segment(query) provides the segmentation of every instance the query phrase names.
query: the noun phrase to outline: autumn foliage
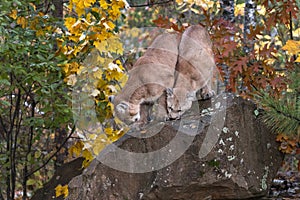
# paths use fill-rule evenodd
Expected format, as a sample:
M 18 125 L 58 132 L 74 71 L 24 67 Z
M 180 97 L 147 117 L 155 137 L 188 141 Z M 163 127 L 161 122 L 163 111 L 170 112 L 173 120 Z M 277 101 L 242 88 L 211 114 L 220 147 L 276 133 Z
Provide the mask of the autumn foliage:
M 14 198 L 14 191 L 22 187 L 25 195 L 28 188 L 41 187 L 42 182 L 34 179 L 42 180 L 51 175 L 38 171 L 48 164 L 57 153 L 64 150 L 63 146 L 55 147 L 54 140 L 59 130 L 66 130 L 69 134 L 64 143 L 73 137 L 72 144 L 68 150 L 69 157 L 83 156 L 85 160 L 82 167 L 87 167 L 105 146 L 119 139 L 129 129 L 113 117 L 113 105 L 109 102 L 108 97 L 119 92 L 127 81 L 127 74 L 122 58 L 128 55 L 120 38 L 118 32 L 145 26 L 153 26 L 183 32 L 190 24 L 201 24 L 206 27 L 211 36 L 216 64 L 221 75 L 220 87 L 224 87 L 228 91 L 256 100 L 260 106 L 270 113 L 271 124 L 278 124 L 285 121 L 286 126 L 275 127 L 275 131 L 279 132 L 277 139 L 282 144 L 280 148 L 286 153 L 297 152 L 300 131 L 299 124 L 299 75 L 300 49 L 299 0 L 263 0 L 255 1 L 257 8 L 255 12 L 255 26 L 250 26 L 249 31 L 245 31 L 244 9 L 246 4 L 238 0 L 233 11 L 234 21 L 224 18 L 226 8 L 222 8 L 219 1 L 205 0 L 187 0 L 161 1 L 157 0 L 147 1 L 150 5 L 141 6 L 136 1 L 130 1 L 132 9 L 125 0 L 70 0 L 64 8 L 64 19 L 54 19 L 47 12 L 51 9 L 36 1 L 15 1 L 5 0 L 0 5 L 5 11 L 0 16 L 1 85 L 0 98 L 0 139 L 8 143 L 0 143 L 0 151 L 6 153 L 0 156 L 0 162 L 7 175 L 0 175 L 0 182 L 7 185 L 6 197 Z M 55 196 L 68 196 L 67 186 L 58 185 Z M 148 32 L 140 34 L 146 39 Z M 23 183 L 16 186 L 18 181 Z M 15 155 L 14 159 L 9 155 Z
M 259 9 L 256 15 L 258 23 L 256 27 L 250 27 L 250 33 L 243 33 L 243 21 L 236 20 L 235 22 L 228 21 L 222 18 L 222 11 L 213 8 L 213 5 L 208 9 L 204 7 L 205 3 L 199 4 L 199 9 L 196 14 L 201 13 L 203 20 L 198 22 L 202 24 L 210 31 L 214 46 L 215 59 L 221 73 L 225 76 L 222 66 L 227 66 L 229 72 L 228 83 L 226 86 L 227 91 L 238 93 L 246 97 L 251 96 L 251 93 L 261 89 L 267 89 L 273 95 L 280 95 L 281 92 L 287 89 L 287 84 L 285 79 L 285 75 L 282 71 L 293 69 L 294 62 L 284 55 L 285 48 L 282 48 L 286 42 L 290 37 L 286 34 L 289 30 L 288 26 L 294 23 L 298 16 L 298 8 L 295 1 L 289 1 L 285 3 L 278 3 L 275 1 L 261 1 L 259 5 Z M 160 16 L 153 21 L 156 25 L 165 28 L 171 28 L 180 31 L 185 28 L 179 25 L 171 18 Z M 237 19 L 244 11 L 237 10 L 242 8 L 237 6 L 236 12 Z M 286 48 L 291 45 L 295 46 L 297 42 L 288 41 Z M 250 45 L 251 52 L 246 52 L 244 49 L 246 45 Z M 213 18 L 211 17 L 213 12 L 219 13 Z M 291 54 L 297 54 L 297 51 L 292 51 Z M 185 1 L 194 5 L 193 1 Z M 272 35 L 274 31 L 278 31 L 276 35 Z M 183 1 L 176 1 L 180 4 L 183 4 Z

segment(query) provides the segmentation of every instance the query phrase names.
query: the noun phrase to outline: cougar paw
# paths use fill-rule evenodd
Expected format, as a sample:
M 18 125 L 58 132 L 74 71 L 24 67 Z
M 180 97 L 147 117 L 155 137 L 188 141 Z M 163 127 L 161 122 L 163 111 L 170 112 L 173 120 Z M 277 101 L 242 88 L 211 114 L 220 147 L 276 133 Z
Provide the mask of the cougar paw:
M 213 90 L 206 90 L 204 87 L 202 90 L 201 88 L 200 95 L 200 96 L 202 100 L 206 100 L 211 98 L 215 95 L 215 91 Z

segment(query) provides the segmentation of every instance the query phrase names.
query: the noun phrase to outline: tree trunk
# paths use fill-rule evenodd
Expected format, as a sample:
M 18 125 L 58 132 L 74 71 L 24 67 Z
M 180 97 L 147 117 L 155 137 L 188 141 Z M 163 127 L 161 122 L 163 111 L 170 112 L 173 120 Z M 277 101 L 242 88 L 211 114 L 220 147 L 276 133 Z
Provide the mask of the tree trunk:
M 231 21 L 229 22 L 234 22 L 235 18 L 234 13 L 234 0 L 220 0 L 220 4 L 222 12 L 222 17 L 226 20 Z
M 67 131 L 64 129 L 66 128 L 59 128 L 56 130 L 55 139 L 55 143 L 58 149 L 59 146 L 60 147 L 67 137 Z M 52 14 L 53 14 L 54 17 L 58 18 L 63 19 L 63 1 L 61 0 L 52 0 L 52 4 L 54 5 L 55 9 Z M 67 156 L 66 151 L 62 151 L 64 152 L 57 152 L 57 153 L 55 161 L 55 170 L 63 164 L 66 157 Z M 54 48 L 56 49 L 56 45 Z
M 222 18 L 232 23 L 234 23 L 235 19 L 234 11 L 234 7 L 235 5 L 234 0 L 220 0 L 220 4 L 222 12 Z M 222 88 L 222 86 L 224 86 L 226 89 L 229 84 L 230 74 L 229 66 L 225 64 L 222 64 L 221 66 L 224 73 L 224 85 L 219 85 L 218 84 L 218 88 Z
M 52 0 L 52 4 L 54 5 L 55 9 L 54 13 L 53 11 L 53 16 L 61 19 L 63 18 L 63 1 L 61 0 Z
M 250 28 L 253 27 L 253 29 L 256 25 L 256 16 L 255 14 L 257 6 L 253 0 L 246 0 L 245 4 L 244 15 L 245 15 L 244 20 L 244 39 L 245 45 L 244 49 L 245 53 L 248 53 L 253 50 L 253 48 L 254 42 L 249 40 L 248 39 L 248 34 L 250 34 Z

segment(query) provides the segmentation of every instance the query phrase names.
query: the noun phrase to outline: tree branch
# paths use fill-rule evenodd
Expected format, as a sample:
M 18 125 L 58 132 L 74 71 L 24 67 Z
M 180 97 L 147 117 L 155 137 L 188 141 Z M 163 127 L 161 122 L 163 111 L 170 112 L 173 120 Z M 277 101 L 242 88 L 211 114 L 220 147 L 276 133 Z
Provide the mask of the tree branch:
M 2 194 L 2 190 L 0 186 L 0 200 L 4 200 L 4 198 Z
M 37 168 L 33 170 L 29 173 L 24 176 L 28 177 L 30 176 L 44 167 L 49 163 L 54 156 L 56 156 L 56 155 L 62 148 L 71 137 L 74 132 L 75 132 L 75 128 L 76 126 L 74 125 L 69 135 L 68 136 L 61 145 L 53 154 L 53 155 L 50 156 L 42 165 Z
M 0 123 L 2 127 L 2 129 L 4 132 L 3 134 L 2 131 L 0 133 L 5 140 L 6 138 L 6 136 L 8 132 L 5 125 L 3 120 L 1 116 L 0 114 Z
M 284 117 L 289 118 L 296 121 L 300 124 L 300 119 L 295 116 L 292 115 L 288 113 L 286 113 L 278 109 L 273 105 L 270 104 L 270 106 L 269 104 L 270 108 L 274 109 L 274 111 L 275 111 L 279 114 L 283 115 Z
M 167 1 L 159 2 L 151 2 L 147 1 L 149 2 L 145 4 L 136 5 L 129 3 L 129 6 L 132 7 L 144 7 L 156 5 L 168 4 L 169 3 L 174 2 L 174 0 L 165 0 Z

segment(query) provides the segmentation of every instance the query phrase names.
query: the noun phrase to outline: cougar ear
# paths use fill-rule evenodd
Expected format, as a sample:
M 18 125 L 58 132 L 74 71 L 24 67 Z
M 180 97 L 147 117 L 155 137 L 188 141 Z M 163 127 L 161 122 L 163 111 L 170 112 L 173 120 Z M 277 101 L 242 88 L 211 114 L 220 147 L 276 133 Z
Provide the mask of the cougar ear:
M 112 104 L 115 98 L 115 96 L 114 95 L 110 95 L 108 98 L 108 99 Z
M 167 96 L 173 96 L 174 95 L 173 90 L 173 88 L 166 88 L 166 92 Z
M 121 103 L 116 106 L 116 110 L 121 113 L 125 113 L 126 111 L 127 109 L 128 111 L 129 105 L 127 103 L 123 102 Z

